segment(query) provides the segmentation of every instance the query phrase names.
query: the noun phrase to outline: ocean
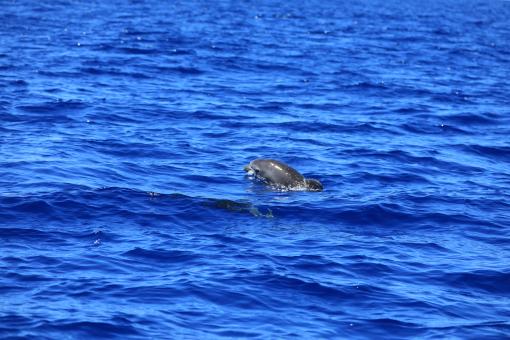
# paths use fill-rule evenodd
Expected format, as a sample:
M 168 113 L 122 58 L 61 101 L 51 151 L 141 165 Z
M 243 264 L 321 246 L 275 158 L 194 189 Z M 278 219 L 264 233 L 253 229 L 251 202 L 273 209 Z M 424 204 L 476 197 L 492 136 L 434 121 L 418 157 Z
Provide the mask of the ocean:
M 3 0 L 0 7 L 0 337 L 4 339 L 408 339 L 500 339 L 510 337 L 510 1 L 368 1 L 254 1 Z M 324 184 L 323 192 L 275 190 L 246 176 L 242 167 L 257 157 L 279 159 Z

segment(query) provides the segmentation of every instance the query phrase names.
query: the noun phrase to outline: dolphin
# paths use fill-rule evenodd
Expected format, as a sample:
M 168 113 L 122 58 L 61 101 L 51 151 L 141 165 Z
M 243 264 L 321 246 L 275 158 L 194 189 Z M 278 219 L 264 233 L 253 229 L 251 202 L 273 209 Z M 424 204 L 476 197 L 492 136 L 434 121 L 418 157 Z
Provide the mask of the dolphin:
M 296 170 L 280 161 L 271 159 L 255 159 L 243 168 L 247 173 L 254 176 L 272 186 L 289 190 L 323 191 L 323 186 L 317 179 L 306 178 Z

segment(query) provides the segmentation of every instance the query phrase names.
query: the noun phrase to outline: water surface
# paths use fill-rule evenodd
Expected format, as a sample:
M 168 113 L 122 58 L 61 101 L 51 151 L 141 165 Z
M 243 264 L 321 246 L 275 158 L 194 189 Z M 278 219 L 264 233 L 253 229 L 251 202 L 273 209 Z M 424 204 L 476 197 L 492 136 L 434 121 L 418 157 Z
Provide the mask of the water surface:
M 510 82 L 510 2 L 500 1 L 393 1 L 325 2 L 314 1 L 112 1 L 4 1 L 0 14 L 0 333 L 1 337 L 58 338 L 315 338 L 502 338 L 510 334 L 510 190 Z M 275 192 L 245 177 L 242 167 L 259 156 L 277 158 L 324 183 L 324 192 Z

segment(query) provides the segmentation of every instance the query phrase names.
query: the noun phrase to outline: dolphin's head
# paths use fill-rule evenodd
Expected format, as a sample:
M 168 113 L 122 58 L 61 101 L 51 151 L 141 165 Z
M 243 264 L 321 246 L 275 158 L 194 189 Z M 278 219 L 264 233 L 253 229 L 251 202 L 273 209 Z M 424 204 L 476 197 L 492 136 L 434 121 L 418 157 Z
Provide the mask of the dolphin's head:
M 321 191 L 323 190 L 323 186 L 320 181 L 317 181 L 319 180 L 308 178 L 310 179 L 305 179 L 306 186 L 308 190 L 313 191 Z
M 252 161 L 243 168 L 247 173 L 268 184 L 273 186 L 290 190 L 296 190 L 323 191 L 323 186 L 317 179 L 305 179 L 298 171 L 279 161 L 270 159 L 257 159 Z
M 260 162 L 259 160 L 255 160 L 253 161 L 252 161 L 244 167 L 244 170 L 250 175 L 259 175 L 261 171 Z

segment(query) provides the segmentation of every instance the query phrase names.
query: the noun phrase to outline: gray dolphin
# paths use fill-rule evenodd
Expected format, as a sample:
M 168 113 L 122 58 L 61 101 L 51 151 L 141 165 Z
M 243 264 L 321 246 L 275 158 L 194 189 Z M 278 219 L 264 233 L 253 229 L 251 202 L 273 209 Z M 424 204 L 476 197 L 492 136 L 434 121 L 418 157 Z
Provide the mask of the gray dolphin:
M 271 159 L 257 159 L 252 161 L 244 167 L 245 171 L 254 176 L 273 186 L 280 187 L 292 190 L 297 190 L 322 191 L 324 186 L 316 179 L 307 179 L 297 171 L 291 167 L 279 161 Z

